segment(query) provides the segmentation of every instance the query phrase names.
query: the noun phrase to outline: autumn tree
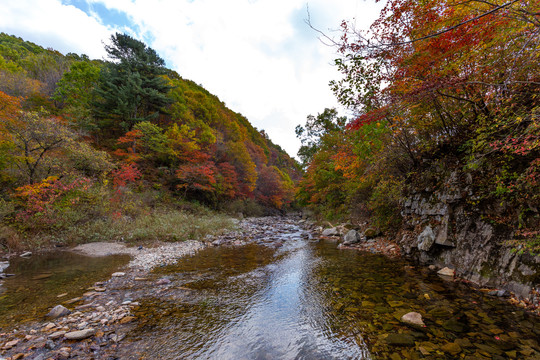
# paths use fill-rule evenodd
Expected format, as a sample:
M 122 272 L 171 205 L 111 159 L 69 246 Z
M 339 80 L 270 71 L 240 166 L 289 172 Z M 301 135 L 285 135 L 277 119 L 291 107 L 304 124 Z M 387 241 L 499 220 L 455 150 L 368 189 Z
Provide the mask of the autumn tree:
M 49 176 L 59 176 L 72 175 L 76 177 L 81 175 L 94 176 L 111 170 L 113 166 L 108 155 L 104 152 L 95 149 L 86 143 L 77 141 L 78 135 L 66 125 L 65 120 L 45 113 L 26 111 L 20 111 L 15 119 L 4 123 L 3 132 L 4 141 L 7 145 L 6 156 L 9 160 L 8 166 L 3 169 L 22 183 L 34 184 Z
M 342 136 L 332 150 L 308 141 L 301 155 L 311 160 L 299 194 L 305 201 L 321 205 L 325 199 L 336 198 L 328 204 L 337 207 L 359 200 L 375 213 L 384 215 L 391 213 L 385 204 L 399 204 L 399 196 L 406 189 L 404 182 L 421 185 L 422 179 L 431 177 L 428 171 L 433 161 L 447 162 L 458 168 L 475 172 L 478 178 L 475 184 L 484 201 L 504 200 L 516 205 L 523 217 L 538 207 L 538 143 L 539 135 L 538 116 L 540 104 L 537 94 L 540 87 L 538 47 L 540 43 L 537 1 L 472 1 L 457 2 L 446 0 L 422 2 L 410 0 L 390 0 L 368 31 L 357 30 L 352 22 L 342 22 L 342 38 L 334 42 L 340 54 L 336 64 L 343 77 L 331 83 L 336 98 L 353 112 L 354 118 L 341 130 Z M 340 199 L 339 191 L 354 195 Z M 318 147 L 314 155 L 309 151 Z
M 331 136 L 332 133 L 338 133 L 344 130 L 344 127 L 347 121 L 347 118 L 343 116 L 339 117 L 336 109 L 328 109 L 328 108 L 316 116 L 310 115 L 307 118 L 305 126 L 298 125 L 295 130 L 296 131 L 296 135 L 301 141 L 301 146 L 298 153 L 304 167 L 308 165 L 311 161 L 316 152 L 320 149 L 322 143 L 325 136 Z
M 75 139 L 75 134 L 58 118 L 35 112 L 22 112 L 16 122 L 7 124 L 7 130 L 11 138 L 15 151 L 13 155 L 15 160 L 14 164 L 25 177 L 27 182 L 31 184 L 47 176 L 52 175 L 53 169 L 56 165 L 53 157 L 49 156 L 53 153 Z

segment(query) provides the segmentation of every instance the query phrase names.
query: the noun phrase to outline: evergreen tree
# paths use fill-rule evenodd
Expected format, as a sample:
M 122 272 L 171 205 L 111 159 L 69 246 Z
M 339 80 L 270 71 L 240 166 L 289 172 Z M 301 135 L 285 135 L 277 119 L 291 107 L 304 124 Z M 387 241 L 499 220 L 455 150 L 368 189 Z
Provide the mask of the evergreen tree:
M 129 131 L 138 122 L 151 120 L 157 117 L 164 106 L 172 103 L 172 99 L 166 95 L 171 88 L 161 75 L 166 73 L 164 60 L 158 56 L 156 52 L 141 42 L 125 34 L 117 33 L 111 37 L 111 44 L 104 47 L 112 61 L 108 63 L 101 72 L 99 84 L 96 90 L 98 100 L 94 102 L 94 110 L 96 118 L 116 120 L 125 131 Z

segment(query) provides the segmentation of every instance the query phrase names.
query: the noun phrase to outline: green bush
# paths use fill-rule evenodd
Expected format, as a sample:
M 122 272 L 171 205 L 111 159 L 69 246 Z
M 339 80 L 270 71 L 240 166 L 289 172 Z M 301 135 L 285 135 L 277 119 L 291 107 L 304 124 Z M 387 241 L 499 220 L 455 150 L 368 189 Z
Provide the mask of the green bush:
M 379 181 L 374 188 L 369 201 L 368 206 L 372 212 L 374 225 L 383 230 L 395 230 L 401 225 L 400 202 L 402 198 L 402 192 L 403 186 L 402 182 L 392 178 L 388 178 Z

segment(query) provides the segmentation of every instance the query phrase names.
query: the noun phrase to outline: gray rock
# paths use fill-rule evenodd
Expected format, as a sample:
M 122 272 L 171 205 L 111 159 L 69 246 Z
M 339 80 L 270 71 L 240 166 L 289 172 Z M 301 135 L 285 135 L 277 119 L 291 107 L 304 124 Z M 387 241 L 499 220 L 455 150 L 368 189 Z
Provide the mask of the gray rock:
M 425 325 L 422 318 L 422 315 L 416 312 L 409 312 L 401 317 L 401 321 L 405 323 L 410 325 L 424 327 Z
M 339 235 L 338 229 L 334 227 L 335 228 L 330 228 L 323 230 L 322 235 L 325 236 L 335 236 Z
M 343 245 L 349 245 L 357 243 L 361 241 L 362 239 L 359 233 L 355 230 L 350 230 L 345 236 L 344 238 Z
M 77 331 L 69 332 L 64 335 L 66 339 L 71 340 L 80 340 L 85 339 L 94 335 L 96 332 L 94 329 L 90 328 L 86 329 Z
M 430 250 L 433 245 L 435 241 L 435 235 L 432 228 L 428 225 L 424 230 L 418 237 L 417 242 L 418 249 L 426 252 Z
M 65 316 L 70 314 L 71 312 L 70 310 L 61 305 L 56 305 L 47 315 L 46 313 L 46 317 L 51 318 L 49 319 L 54 319 Z

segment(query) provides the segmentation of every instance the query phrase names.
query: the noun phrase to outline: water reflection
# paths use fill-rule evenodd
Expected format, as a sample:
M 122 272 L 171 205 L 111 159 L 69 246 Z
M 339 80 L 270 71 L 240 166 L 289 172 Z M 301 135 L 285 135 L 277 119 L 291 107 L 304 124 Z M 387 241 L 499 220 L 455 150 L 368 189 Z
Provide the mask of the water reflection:
M 127 264 L 130 258 L 128 255 L 118 255 L 103 257 L 89 257 L 65 251 L 58 251 L 33 256 L 29 258 L 14 258 L 10 260 L 10 265 L 4 272 L 16 275 L 2 281 L 2 291 L 0 295 L 0 328 L 20 322 L 29 321 L 41 318 L 47 313 L 50 308 L 62 302 L 81 295 L 90 286 L 96 281 L 106 279 L 121 266 Z
M 305 245 L 302 240 L 292 238 L 286 246 L 292 251 L 273 266 L 267 268 L 268 273 L 267 284 L 251 298 L 252 304 L 246 312 L 220 334 L 219 340 L 196 354 L 195 358 L 230 359 L 359 359 L 368 358 L 366 349 L 347 339 L 335 335 L 329 327 L 325 318 L 324 307 L 316 293 L 314 294 L 308 286 L 312 271 L 317 262 L 313 255 L 313 250 Z

